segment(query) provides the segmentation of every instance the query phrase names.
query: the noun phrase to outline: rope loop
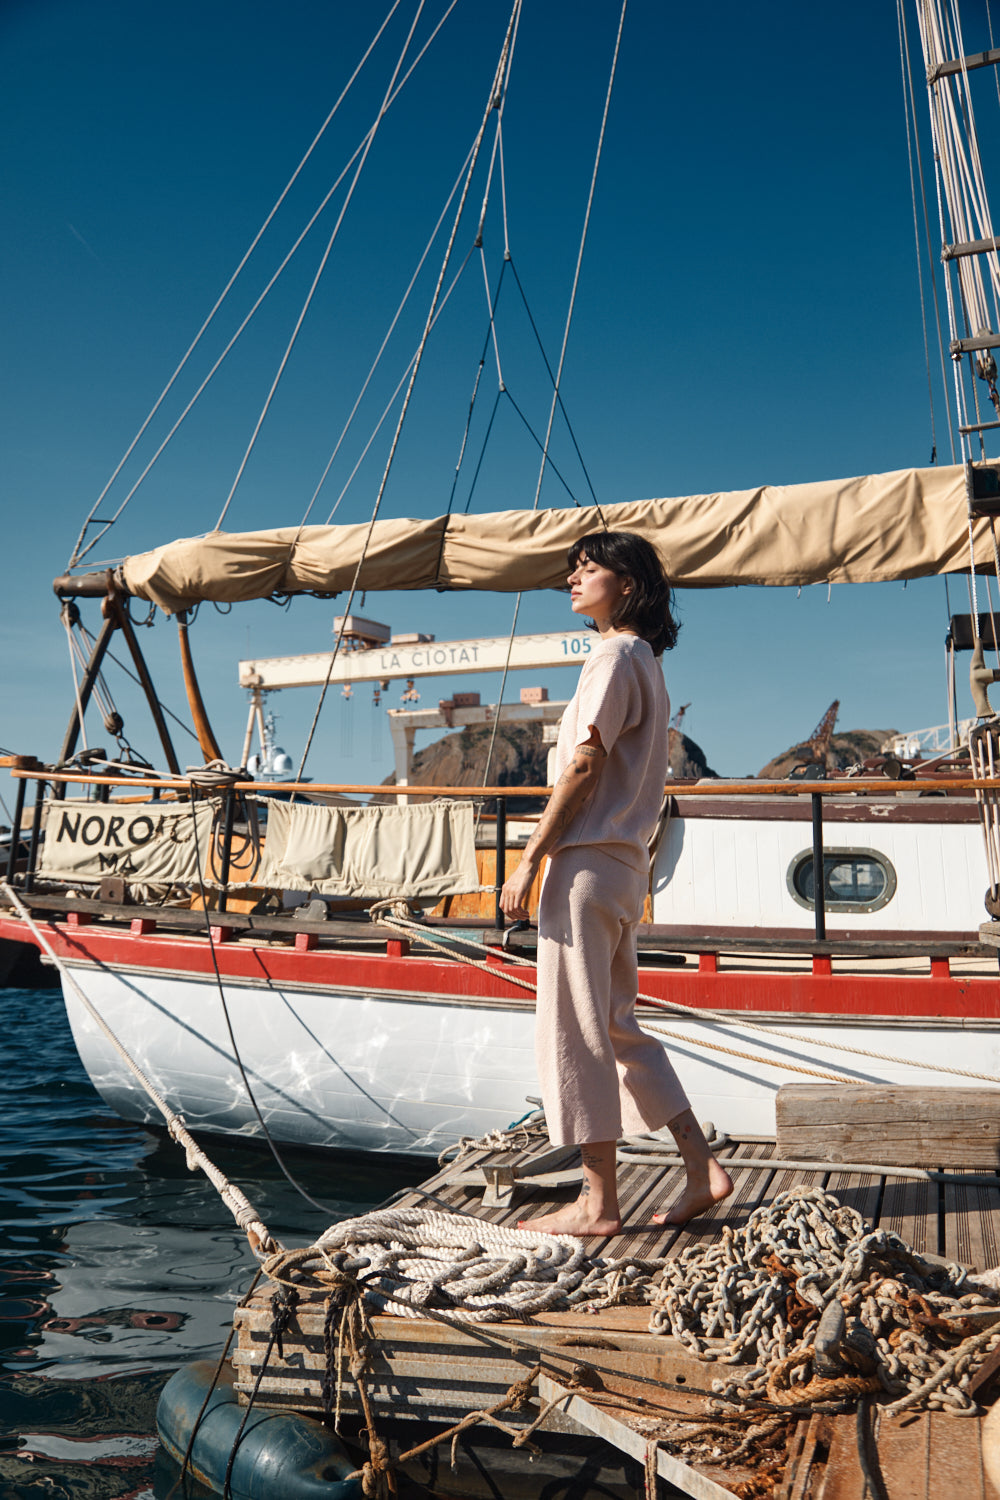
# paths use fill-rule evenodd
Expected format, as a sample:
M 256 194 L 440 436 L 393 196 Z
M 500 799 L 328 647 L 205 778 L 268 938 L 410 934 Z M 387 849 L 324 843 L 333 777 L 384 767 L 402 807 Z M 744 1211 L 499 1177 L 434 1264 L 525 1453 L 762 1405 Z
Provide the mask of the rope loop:
M 391 926 L 423 923 L 426 919 L 423 912 L 414 908 L 405 898 L 393 897 L 379 900 L 371 905 L 368 910 L 369 919 L 374 923 Z M 394 920 L 386 921 L 387 917 Z
M 251 779 L 246 767 L 233 768 L 224 759 L 215 759 L 199 766 L 188 766 L 184 773 L 185 779 L 198 789 L 211 793 L 224 791 L 239 782 Z

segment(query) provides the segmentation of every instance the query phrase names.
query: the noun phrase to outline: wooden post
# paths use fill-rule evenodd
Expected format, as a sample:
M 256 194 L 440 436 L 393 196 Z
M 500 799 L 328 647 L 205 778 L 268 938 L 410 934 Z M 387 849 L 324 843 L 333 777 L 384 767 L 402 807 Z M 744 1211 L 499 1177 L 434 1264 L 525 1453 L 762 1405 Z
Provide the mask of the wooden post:
M 211 728 L 195 672 L 188 634 L 187 611 L 183 610 L 177 613 L 178 635 L 185 686 L 193 721 L 200 747 L 206 763 L 223 758 Z

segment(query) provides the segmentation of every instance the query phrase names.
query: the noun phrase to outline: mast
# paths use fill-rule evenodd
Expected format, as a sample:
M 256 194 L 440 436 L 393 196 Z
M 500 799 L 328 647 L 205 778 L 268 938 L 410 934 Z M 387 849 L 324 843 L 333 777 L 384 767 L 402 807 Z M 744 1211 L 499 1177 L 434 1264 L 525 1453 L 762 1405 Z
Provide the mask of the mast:
M 998 47 L 979 52 L 965 51 L 958 0 L 916 0 L 925 68 L 939 210 L 940 256 L 944 274 L 948 323 L 948 352 L 951 358 L 961 455 L 966 471 L 970 537 L 978 521 L 985 521 L 995 550 L 995 519 L 1000 513 L 1000 487 L 995 470 L 972 467 L 985 462 L 1000 426 L 1000 398 L 996 350 L 1000 349 L 1000 241 L 996 234 L 985 178 L 972 79 L 987 69 L 990 90 L 997 90 Z M 984 111 L 997 105 L 979 92 Z
M 1000 397 L 996 351 L 1000 348 L 1000 240 L 996 235 L 986 183 L 972 80 L 984 73 L 995 98 L 978 93 L 985 110 L 1000 105 L 1000 49 L 968 50 L 964 39 L 958 0 L 916 0 L 926 74 L 937 191 L 942 262 L 960 450 L 964 466 L 967 509 L 971 643 L 970 687 L 978 719 L 996 721 L 985 690 L 1000 674 L 985 663 L 984 631 L 996 643 L 996 624 L 988 580 L 986 586 L 988 613 L 980 615 L 976 547 L 985 540 L 993 556 L 993 570 L 1000 574 L 1000 550 L 996 528 L 1000 510 L 1000 473 L 987 460 L 987 450 L 1000 429 Z M 952 618 L 948 640 L 952 642 L 958 620 Z

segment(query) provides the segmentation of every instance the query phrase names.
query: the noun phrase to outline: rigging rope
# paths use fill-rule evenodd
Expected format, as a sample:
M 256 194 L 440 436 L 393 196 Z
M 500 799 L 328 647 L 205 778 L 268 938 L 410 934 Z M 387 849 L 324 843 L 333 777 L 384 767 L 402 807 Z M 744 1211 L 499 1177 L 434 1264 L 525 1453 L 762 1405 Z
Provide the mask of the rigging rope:
M 352 580 L 339 632 L 300 763 L 298 777 L 301 781 L 346 625 L 379 513 L 429 336 L 433 328 L 442 299 L 442 291 L 490 116 L 505 92 L 509 81 L 510 50 L 520 15 L 522 0 L 515 0 L 488 100 L 469 160 L 469 165 L 420 341 L 411 366 L 408 383 L 373 508 Z
M 48 939 L 16 892 L 6 880 L 0 880 L 0 888 L 39 945 L 46 953 L 89 1015 L 164 1118 L 169 1134 L 185 1150 L 187 1167 L 192 1171 L 198 1168 L 204 1172 L 247 1237 L 258 1260 L 281 1249 L 244 1195 L 209 1159 L 191 1136 L 182 1117 L 173 1110 L 124 1047 L 80 986 L 66 962 L 57 955 Z
M 351 427 L 370 384 L 375 375 L 393 333 L 404 310 L 468 166 L 469 156 L 467 156 L 451 189 L 391 321 L 377 353 L 362 384 L 357 397 L 326 464 L 300 523 L 300 529 L 304 527 Z M 413 364 L 410 360 L 361 456 L 362 461 L 405 381 Z M 329 524 L 360 465 L 359 461 L 325 521 Z
M 370 130 L 360 141 L 254 302 L 157 448 L 134 482 L 106 529 L 112 525 L 138 490 L 259 310 L 341 185 L 369 140 Z M 446 11 L 394 91 L 390 103 L 394 103 L 459 1 L 452 0 Z M 325 472 L 316 491 L 317 496 L 325 478 Z M 104 531 L 90 545 L 95 545 Z
M 399 380 L 384 406 L 383 410 L 366 443 L 340 491 L 327 519 L 327 525 L 331 522 L 360 468 L 410 376 L 416 357 L 415 353 L 406 366 Z M 433 321 L 432 328 L 436 325 L 454 291 L 461 280 L 472 253 L 471 247 L 441 300 Z
M 117 520 L 135 491 L 131 490 L 119 508 L 88 545 L 83 546 L 84 537 L 102 502 L 195 350 L 305 166 L 339 109 L 399 5 L 400 0 L 394 0 L 386 16 L 327 117 L 258 231 L 176 369 L 99 495 L 85 521 L 67 566 L 68 571 L 86 556 Z
M 366 163 L 380 125 L 391 105 L 395 85 L 424 7 L 425 0 L 418 0 L 414 17 L 375 120 L 367 136 L 365 145 L 343 203 L 270 388 L 215 528 L 221 530 L 224 520 L 243 475 L 299 334 L 320 282 Z
M 233 1054 L 247 1097 L 255 1115 L 262 1134 L 276 1164 L 290 1186 L 309 1204 L 321 1212 L 330 1212 L 329 1208 L 315 1200 L 289 1171 L 273 1139 L 251 1086 L 236 1038 L 221 976 L 209 912 L 209 907 L 202 872 L 203 865 L 194 813 L 194 799 L 192 795 L 192 827 L 202 904 L 206 919 L 206 933 L 218 995 Z M 213 762 L 198 768 L 188 768 L 186 775 L 193 784 L 222 789 L 245 777 L 244 771 L 235 772 L 223 762 Z
M 593 168 L 570 297 L 545 439 L 533 506 L 533 511 L 538 508 L 554 418 L 558 403 L 562 377 L 582 264 L 587 238 L 598 173 L 602 156 L 608 118 L 618 62 L 628 0 L 622 0 L 622 4 Z M 597 508 L 603 528 L 607 529 L 599 504 Z
M 544 441 L 540 444 L 542 455 L 532 510 L 538 510 L 543 479 L 549 461 L 549 448 L 556 410 L 561 406 L 560 390 L 568 343 L 599 168 L 602 156 L 608 116 L 615 79 L 628 0 L 622 0 L 622 4 L 586 207 L 561 348 L 554 383 L 553 393 Z M 489 785 L 489 775 L 502 713 L 513 645 L 522 597 L 520 591 L 516 597 L 501 682 L 497 713 L 494 717 L 484 770 L 482 786 Z M 596 496 L 594 501 L 602 528 L 608 528 Z M 509 398 L 519 414 L 516 402 Z
M 960 17 L 954 0 L 948 9 L 942 0 L 923 0 L 918 9 L 921 39 L 928 76 L 931 131 L 935 154 L 939 223 L 942 247 L 946 242 L 945 204 L 950 222 L 950 240 L 956 245 L 983 242 L 983 250 L 954 256 L 954 273 L 946 270 L 945 281 L 951 340 L 991 335 L 1000 327 L 1000 260 L 996 247 L 979 143 Z M 975 420 L 970 420 L 961 357 L 952 358 L 956 401 L 961 425 L 970 430 L 960 433 L 963 461 L 971 463 L 977 439 L 980 459 L 985 455 L 977 376 L 986 382 L 991 400 L 1000 418 L 1000 395 L 997 391 L 996 361 L 992 349 L 967 351 Z M 967 527 L 970 557 L 969 584 L 974 633 L 978 639 L 978 596 L 975 551 L 975 521 L 970 493 Z M 949 51 L 960 65 L 951 76 L 935 72 L 949 58 Z M 957 283 L 962 313 L 961 328 L 953 290 Z M 983 277 L 983 261 L 989 280 L 989 295 Z M 901 23 L 901 35 L 905 38 L 905 23 Z
M 932 447 L 931 463 L 935 463 L 937 451 L 934 399 L 929 349 L 926 300 L 922 262 L 922 249 L 918 221 L 914 157 L 915 153 L 919 176 L 930 280 L 932 291 L 940 363 L 951 451 L 951 462 L 955 462 L 955 446 L 949 390 L 945 370 L 944 347 L 937 290 L 936 273 L 932 258 L 926 194 L 914 96 L 912 73 L 905 17 L 904 0 L 897 0 L 897 25 L 900 47 L 900 61 L 903 88 L 904 126 L 906 134 L 916 261 L 930 416 Z
M 77 671 L 78 665 L 78 656 L 73 635 L 73 624 L 70 611 L 64 609 L 61 616 L 65 627 L 69 652 L 80 738 L 85 751 L 88 749 L 85 722 L 80 685 Z

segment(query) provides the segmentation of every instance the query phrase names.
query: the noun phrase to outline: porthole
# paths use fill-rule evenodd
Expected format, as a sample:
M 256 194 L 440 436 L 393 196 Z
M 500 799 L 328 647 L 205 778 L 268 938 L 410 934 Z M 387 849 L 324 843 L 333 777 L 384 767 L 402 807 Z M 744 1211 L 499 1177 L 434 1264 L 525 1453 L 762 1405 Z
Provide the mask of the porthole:
M 886 856 L 870 848 L 839 848 L 824 850 L 824 900 L 826 910 L 855 913 L 876 911 L 888 904 L 895 894 L 897 879 L 894 867 Z M 787 872 L 788 889 L 796 903 L 809 910 L 815 910 L 813 855 L 812 848 L 798 854 L 792 861 Z

